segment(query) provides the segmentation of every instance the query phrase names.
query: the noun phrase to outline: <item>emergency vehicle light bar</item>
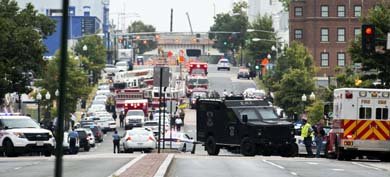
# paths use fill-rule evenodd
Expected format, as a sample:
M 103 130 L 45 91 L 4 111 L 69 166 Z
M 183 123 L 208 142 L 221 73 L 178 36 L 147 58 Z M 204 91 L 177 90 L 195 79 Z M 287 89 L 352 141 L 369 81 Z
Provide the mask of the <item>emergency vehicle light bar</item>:
M 19 116 L 22 114 L 20 113 L 0 113 L 0 116 Z

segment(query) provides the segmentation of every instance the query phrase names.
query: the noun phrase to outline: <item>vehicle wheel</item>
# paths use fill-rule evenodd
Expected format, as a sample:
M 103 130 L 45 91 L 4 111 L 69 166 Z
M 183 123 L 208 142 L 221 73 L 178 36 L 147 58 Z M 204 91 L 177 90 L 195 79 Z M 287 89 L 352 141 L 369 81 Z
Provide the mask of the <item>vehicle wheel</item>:
M 388 153 L 389 154 L 384 154 L 380 156 L 379 157 L 380 161 L 385 162 L 390 162 L 390 154 Z
M 217 72 L 218 71 L 221 69 L 217 68 Z
M 344 160 L 344 154 L 343 150 L 344 152 L 343 148 L 339 147 L 335 147 L 336 153 L 335 151 L 337 160 Z
M 230 71 L 230 68 L 226 69 L 229 71 Z
M 89 152 L 90 148 L 90 146 L 85 146 L 84 149 L 86 152 Z
M 43 151 L 45 152 L 43 153 L 45 157 L 50 157 L 52 153 L 51 152 L 50 150 L 45 150 L 47 151 Z
M 5 147 L 4 152 L 5 150 L 5 155 L 8 157 L 16 157 L 17 155 L 15 151 L 14 152 L 14 147 L 12 142 L 10 140 L 6 140 L 3 145 Z
M 218 155 L 220 150 L 220 149 L 216 144 L 215 139 L 211 136 L 209 136 L 206 141 L 206 148 L 209 156 L 210 155 Z
M 95 147 L 95 144 L 92 144 L 89 146 L 94 147 Z
M 255 156 L 256 154 L 256 145 L 252 142 L 250 138 L 246 137 L 241 141 L 240 150 L 241 154 L 245 156 Z
M 186 144 L 184 144 L 181 150 L 182 152 L 186 152 Z
M 298 152 L 298 145 L 295 143 L 288 145 L 284 148 L 282 148 L 280 149 L 280 153 L 282 157 L 293 157 L 297 156 Z

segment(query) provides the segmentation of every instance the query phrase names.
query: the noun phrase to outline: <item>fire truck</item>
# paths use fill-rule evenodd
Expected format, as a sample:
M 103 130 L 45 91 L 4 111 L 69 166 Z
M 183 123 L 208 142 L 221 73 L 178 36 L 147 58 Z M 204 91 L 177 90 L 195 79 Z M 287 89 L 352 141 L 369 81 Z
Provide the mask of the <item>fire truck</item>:
M 186 94 L 188 98 L 191 94 L 193 90 L 193 89 L 198 88 L 203 88 L 207 90 L 208 88 L 208 84 L 209 84 L 208 80 L 206 76 L 188 76 L 186 82 Z
M 121 89 L 115 90 L 116 112 L 124 111 L 126 114 L 127 110 L 134 108 L 132 107 L 141 109 L 141 107 L 138 107 L 137 104 L 145 103 L 144 102 L 144 90 L 146 89 L 140 88 L 124 88 L 126 89 Z M 132 101 L 139 101 L 137 102 L 133 102 L 136 104 L 131 105 Z M 127 103 L 129 103 L 127 107 L 126 106 Z M 146 106 L 147 109 L 147 104 Z M 146 102 L 147 103 L 147 99 Z
M 357 157 L 366 156 L 373 156 L 385 161 L 390 161 L 390 122 L 389 118 L 390 98 L 389 99 L 390 90 L 386 89 L 345 88 L 334 89 L 333 116 L 332 128 L 329 134 L 328 150 L 328 154 L 340 160 L 350 160 Z
M 187 69 L 188 69 L 188 75 L 193 76 L 199 76 L 197 75 L 205 76 L 209 73 L 207 71 L 208 67 L 208 64 L 204 62 L 190 62 Z

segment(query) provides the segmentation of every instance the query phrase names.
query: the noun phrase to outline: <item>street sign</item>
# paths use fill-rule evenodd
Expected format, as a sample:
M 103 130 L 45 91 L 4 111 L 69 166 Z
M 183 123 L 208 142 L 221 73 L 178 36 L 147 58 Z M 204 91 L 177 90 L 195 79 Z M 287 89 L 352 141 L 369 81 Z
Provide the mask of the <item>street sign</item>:
M 154 72 L 153 76 L 154 80 L 153 81 L 153 85 L 156 87 L 160 87 L 160 78 L 162 77 L 162 84 L 161 86 L 164 87 L 168 87 L 169 85 L 169 75 L 170 75 L 169 71 L 169 67 L 154 67 Z M 159 74 L 161 74 L 160 72 L 160 68 L 162 68 L 162 75 Z

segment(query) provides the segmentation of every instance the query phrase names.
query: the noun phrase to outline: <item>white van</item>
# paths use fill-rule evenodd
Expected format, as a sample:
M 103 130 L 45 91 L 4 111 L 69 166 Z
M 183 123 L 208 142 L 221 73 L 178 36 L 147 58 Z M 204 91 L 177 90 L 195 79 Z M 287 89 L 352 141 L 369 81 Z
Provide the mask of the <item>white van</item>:
M 229 72 L 230 70 L 230 64 L 228 59 L 224 58 L 223 58 L 219 60 L 217 66 L 217 70 L 224 69 L 228 70 Z

